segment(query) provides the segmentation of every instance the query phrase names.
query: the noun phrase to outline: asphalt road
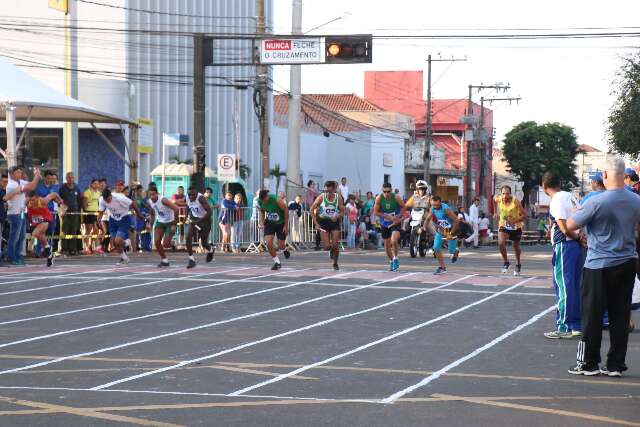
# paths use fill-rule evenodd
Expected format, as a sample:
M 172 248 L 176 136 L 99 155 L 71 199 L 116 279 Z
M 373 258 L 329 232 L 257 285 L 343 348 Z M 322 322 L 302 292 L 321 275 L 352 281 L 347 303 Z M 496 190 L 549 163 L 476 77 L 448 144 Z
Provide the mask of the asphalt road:
M 547 340 L 541 335 L 554 327 L 554 298 L 550 275 L 550 247 L 525 247 L 522 276 L 500 275 L 501 261 L 494 248 L 466 251 L 444 276 L 431 275 L 436 266 L 433 257 L 410 259 L 403 253 L 400 272 L 390 273 L 383 252 L 357 251 L 342 254 L 340 272 L 331 270 L 327 252 L 295 252 L 280 272 L 272 272 L 267 254 L 219 255 L 208 265 L 200 255 L 197 269 L 185 270 L 185 254 L 172 254 L 169 270 L 157 270 L 155 255 L 133 256 L 130 266 L 114 267 L 114 257 L 85 257 L 59 259 L 52 270 L 41 266 L 40 260 L 31 260 L 28 268 L 0 269 L 0 425 L 23 426 L 183 425 L 190 426 L 325 426 L 521 425 L 525 426 L 640 425 L 640 333 L 631 334 L 627 363 L 630 369 L 623 378 L 575 377 L 565 372 L 575 361 L 576 340 Z M 608 347 L 605 332 L 603 355 Z

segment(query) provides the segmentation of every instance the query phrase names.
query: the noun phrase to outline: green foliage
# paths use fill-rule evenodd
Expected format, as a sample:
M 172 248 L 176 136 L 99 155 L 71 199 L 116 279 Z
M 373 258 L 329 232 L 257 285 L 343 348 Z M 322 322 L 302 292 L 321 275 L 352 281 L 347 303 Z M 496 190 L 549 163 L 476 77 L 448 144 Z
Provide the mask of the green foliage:
M 276 178 L 276 194 L 279 190 L 281 179 L 282 177 L 286 176 L 286 171 L 282 171 L 279 164 L 275 164 L 273 168 L 269 171 L 270 175 L 271 176 Z
M 617 74 L 616 86 L 613 92 L 616 98 L 608 120 L 608 134 L 610 147 L 616 152 L 628 155 L 634 160 L 640 160 L 640 53 L 635 56 L 627 58 Z
M 577 184 L 578 180 L 575 174 L 575 166 L 574 161 L 578 152 L 577 139 L 571 127 L 558 123 L 551 123 L 539 124 L 533 121 L 526 121 L 517 125 L 504 136 L 503 154 L 508 166 L 509 171 L 524 183 L 523 188 L 525 194 L 524 203 L 528 204 L 528 195 L 531 190 L 541 184 L 542 175 L 548 171 L 559 174 L 564 188 L 568 189 Z

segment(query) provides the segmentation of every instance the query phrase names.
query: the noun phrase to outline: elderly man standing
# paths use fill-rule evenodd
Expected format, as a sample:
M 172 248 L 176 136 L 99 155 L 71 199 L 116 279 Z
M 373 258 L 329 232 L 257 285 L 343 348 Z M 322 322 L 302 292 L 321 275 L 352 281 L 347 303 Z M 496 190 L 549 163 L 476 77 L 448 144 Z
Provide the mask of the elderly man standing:
M 613 377 L 620 377 L 622 372 L 626 370 L 625 360 L 628 342 L 631 300 L 636 272 L 636 260 L 638 256 L 635 243 L 635 228 L 640 220 L 640 196 L 626 190 L 624 182 L 625 167 L 624 160 L 618 157 L 610 157 L 602 174 L 606 191 L 596 197 L 589 198 L 584 204 L 567 222 L 567 228 L 573 232 L 583 226 L 587 238 L 588 250 L 582 278 L 582 324 L 583 336 L 578 346 L 576 366 L 569 369 L 569 373 L 577 375 L 597 375 L 601 373 Z M 602 335 L 602 319 L 606 309 L 609 315 L 610 348 L 605 365 L 600 369 L 600 351 Z

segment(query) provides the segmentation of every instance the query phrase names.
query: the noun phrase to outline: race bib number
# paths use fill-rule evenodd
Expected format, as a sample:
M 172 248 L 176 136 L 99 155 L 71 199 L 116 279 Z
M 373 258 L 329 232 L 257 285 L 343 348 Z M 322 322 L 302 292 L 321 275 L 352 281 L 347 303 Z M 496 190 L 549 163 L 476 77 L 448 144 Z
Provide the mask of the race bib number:
M 161 219 L 166 219 L 168 218 L 168 214 L 166 212 L 158 211 L 157 214 L 158 212 L 158 217 Z
M 505 220 L 503 227 L 507 230 L 512 231 L 518 230 L 517 229 L 517 227 L 513 224 L 512 224 Z
M 324 210 L 325 215 L 330 216 L 334 216 L 336 213 L 336 209 L 332 207 L 329 207 Z
M 111 213 L 111 218 L 112 218 L 117 221 L 121 220 L 123 216 L 124 215 L 120 214 Z
M 33 216 L 32 219 L 32 223 L 35 224 L 40 224 L 46 222 L 43 216 Z
M 448 229 L 451 228 L 451 225 L 448 220 L 444 219 L 446 220 L 438 220 L 438 226 L 444 229 Z
M 190 207 L 190 210 L 193 216 L 200 217 L 202 212 L 201 212 L 202 210 L 198 207 Z
M 275 212 L 267 212 L 266 215 L 266 219 L 271 222 L 275 222 L 279 221 L 280 218 L 279 213 Z

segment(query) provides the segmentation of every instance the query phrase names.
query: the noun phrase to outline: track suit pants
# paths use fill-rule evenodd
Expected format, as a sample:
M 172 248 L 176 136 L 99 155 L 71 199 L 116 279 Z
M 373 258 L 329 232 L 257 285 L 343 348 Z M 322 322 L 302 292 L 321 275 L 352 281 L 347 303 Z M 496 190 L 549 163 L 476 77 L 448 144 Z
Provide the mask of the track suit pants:
M 584 263 L 584 252 L 579 242 L 572 240 L 568 240 L 554 244 L 553 248 L 552 267 L 553 265 L 553 281 L 556 297 L 557 306 L 556 317 L 556 324 L 557 330 L 561 332 L 574 331 L 581 331 L 581 280 Z
M 582 280 L 582 299 L 583 311 L 582 316 L 583 336 L 578 345 L 577 356 L 577 361 L 591 367 L 601 362 L 600 351 L 602 336 L 602 320 L 604 312 L 608 309 L 609 321 L 610 349 L 608 353 L 606 365 L 609 370 L 623 371 L 626 367 L 625 362 L 628 341 L 631 300 L 636 272 L 636 259 L 630 259 L 619 265 L 601 269 L 592 269 L 584 268 Z

